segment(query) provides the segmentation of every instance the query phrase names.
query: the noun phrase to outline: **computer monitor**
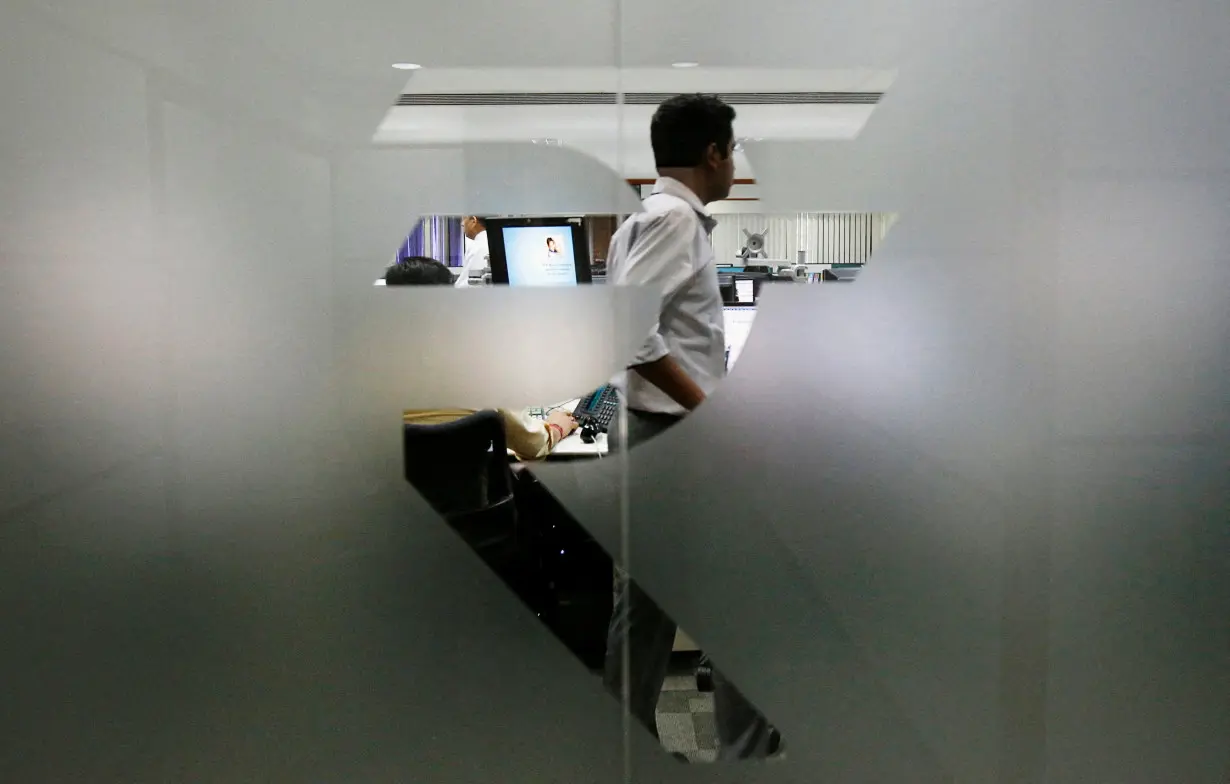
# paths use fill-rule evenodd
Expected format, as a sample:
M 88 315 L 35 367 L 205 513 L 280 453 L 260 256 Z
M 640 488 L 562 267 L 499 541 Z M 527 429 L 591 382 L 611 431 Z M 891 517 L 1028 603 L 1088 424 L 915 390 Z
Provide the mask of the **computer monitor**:
M 591 273 L 586 236 L 579 218 L 518 218 L 514 219 L 491 219 L 487 223 L 492 283 L 516 286 L 571 286 L 591 283 Z
M 754 306 L 758 299 L 762 282 L 764 275 L 740 273 L 738 274 L 719 274 L 719 287 L 724 306 Z
M 862 265 L 835 265 L 823 275 L 823 280 L 831 282 L 853 282 L 862 270 Z
M 743 305 L 748 305 L 755 304 L 756 294 L 756 281 L 747 278 L 736 276 L 734 280 L 734 300 L 736 304 Z
M 726 345 L 726 362 L 727 370 L 732 368 L 738 359 L 750 334 L 756 312 L 754 307 L 726 306 L 724 310 L 724 326 Z

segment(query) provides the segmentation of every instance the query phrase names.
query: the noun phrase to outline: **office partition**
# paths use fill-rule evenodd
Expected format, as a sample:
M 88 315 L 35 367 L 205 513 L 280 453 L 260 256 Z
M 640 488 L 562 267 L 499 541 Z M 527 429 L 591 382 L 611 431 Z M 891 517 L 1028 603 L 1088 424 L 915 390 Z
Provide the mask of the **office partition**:
M 18 0 L 0 10 L 0 398 L 0 664 L 0 780 L 13 781 L 830 782 L 1224 782 L 1227 767 L 1230 587 L 1230 378 L 1227 246 L 1230 24 L 1221 0 L 1183 4 L 1055 2 L 665 4 L 635 0 L 523 5 L 379 3 L 276 5 L 43 4 Z M 714 703 L 693 674 L 672 672 L 655 741 L 404 481 L 400 415 L 408 407 L 537 407 L 594 390 L 629 363 L 656 319 L 655 292 L 633 287 L 391 291 L 370 285 L 423 215 L 636 213 L 623 163 L 641 159 L 656 96 L 701 90 L 726 95 L 766 213 L 826 211 L 899 216 L 855 286 L 768 286 L 734 372 L 683 422 L 641 446 L 596 460 L 532 466 L 548 491 L 690 636 L 785 739 L 784 758 L 716 762 Z M 432 85 L 457 135 L 455 144 L 373 144 L 397 97 Z M 508 96 L 570 109 L 549 146 L 489 110 Z

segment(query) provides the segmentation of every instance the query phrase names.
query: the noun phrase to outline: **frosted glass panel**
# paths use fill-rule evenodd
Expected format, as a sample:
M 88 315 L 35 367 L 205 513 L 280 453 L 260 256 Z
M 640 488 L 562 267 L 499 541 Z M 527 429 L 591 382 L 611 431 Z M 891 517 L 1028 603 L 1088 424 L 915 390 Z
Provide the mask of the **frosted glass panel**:
M 71 488 L 147 457 L 159 438 L 158 420 L 148 415 L 162 395 L 162 278 L 152 246 L 150 174 L 143 74 L 129 63 L 73 50 L 71 38 L 16 17 L 0 27 L 0 95 L 10 108 L 0 126 L 0 333 L 0 467 L 0 517 L 36 505 Z M 76 110 L 99 119 L 88 126 L 65 121 L 60 108 L 65 95 L 77 98 Z
M 498 287 L 458 290 L 447 287 L 374 287 L 367 280 L 356 288 L 356 297 L 348 300 L 356 323 L 338 339 L 347 362 L 357 362 L 344 373 L 347 383 L 375 398 L 394 397 L 413 407 L 463 406 L 480 408 L 496 405 L 514 408 L 573 398 L 602 384 L 639 349 L 638 334 L 645 334 L 653 314 L 653 298 L 643 289 L 608 286 L 579 286 L 574 288 Z M 579 352 L 550 373 L 540 372 L 544 355 L 550 355 L 565 334 L 569 345 L 591 346 L 593 350 Z M 432 332 L 429 344 L 450 350 L 424 351 L 416 333 L 427 326 Z M 641 325 L 624 334 L 610 318 L 615 315 Z
M 449 291 L 416 307 L 416 295 L 371 286 L 420 210 L 473 210 L 465 169 L 445 150 L 357 173 L 319 141 L 353 122 L 352 106 L 318 118 L 320 92 L 291 111 L 249 112 L 271 82 L 183 90 L 190 79 L 149 66 L 188 37 L 191 51 L 235 20 L 224 8 L 208 27 L 193 28 L 191 15 L 121 6 L 106 20 L 62 9 L 72 29 L 84 20 L 108 22 L 87 38 L 17 8 L 0 11 L 3 98 L 13 113 L 1 130 L 0 319 L 4 326 L 0 466 L 0 626 L 22 631 L 5 639 L 0 777 L 7 781 L 326 780 L 541 781 L 615 781 L 622 778 L 619 706 L 404 480 L 401 412 L 423 399 L 486 406 L 573 397 L 603 382 L 630 351 L 638 292 L 598 288 L 550 302 L 532 292 L 479 292 L 455 308 Z M 420 389 L 413 379 L 461 370 L 491 388 L 469 395 L 456 379 Z M 533 161 L 541 181 L 567 180 L 566 154 Z M 571 338 L 558 369 L 529 374 L 561 336 Z M 299 64 L 313 61 L 286 33 L 269 46 Z M 592 166 L 573 178 L 568 198 L 581 198 Z M 243 45 L 222 71 L 262 55 Z M 514 200 L 533 183 L 523 179 L 497 197 Z M 383 170 L 412 181 L 401 189 L 377 177 Z M 361 73 L 332 59 L 332 76 Z M 567 726 L 565 743 L 538 743 Z M 584 203 L 624 209 L 600 195 Z
M 1007 781 L 1144 780 L 1171 775 L 1212 784 L 1227 770 L 1227 626 L 1225 514 L 1230 402 L 1225 266 L 1229 201 L 1224 151 L 1209 146 L 1230 130 L 1224 94 L 1230 14 L 1212 1 L 1163 10 L 1142 1 L 1116 11 L 1112 22 L 1097 3 L 829 4 L 822 9 L 788 1 L 715 13 L 743 45 L 724 53 L 688 31 L 685 18 L 633 1 L 624 53 L 630 63 L 666 40 L 703 65 L 799 66 L 848 61 L 896 69 L 898 75 L 855 139 L 762 132 L 746 149 L 764 215 L 833 210 L 900 215 L 855 286 L 772 286 L 762 300 L 736 371 L 701 409 L 630 456 L 628 552 L 638 579 L 780 728 L 790 745 L 783 764 L 739 771 L 748 781 Z
M 1223 0 L 949 2 L 771 0 L 757 4 L 599 0 L 485 7 L 380 1 L 183 4 L 14 1 L 0 11 L 0 617 L 1 781 L 87 781 L 784 782 L 1223 782 L 1230 763 L 1229 632 L 1230 385 L 1230 233 L 1230 18 Z M 620 712 L 589 669 L 485 565 L 407 479 L 403 410 L 417 406 L 544 406 L 591 390 L 627 361 L 651 317 L 637 291 L 396 291 L 371 284 L 423 214 L 626 214 L 638 208 L 624 178 L 654 176 L 646 135 L 654 97 L 696 88 L 732 94 L 763 215 L 832 210 L 900 215 L 855 286 L 768 286 L 730 378 L 686 421 L 633 451 L 529 468 L 598 546 L 631 564 L 636 579 L 788 740 L 788 755 L 770 764 L 682 766 Z M 465 138 L 443 139 L 425 114 L 398 113 L 403 135 L 380 133 L 381 118 L 418 77 L 389 66 L 409 59 L 446 73 L 450 95 L 523 92 L 516 101 L 452 114 Z M 696 760 L 717 755 L 694 661 L 654 714 L 668 748 Z M 378 145 L 376 139 L 436 139 L 434 146 Z M 585 618 L 599 644 L 606 617 Z M 587 574 L 602 591 L 609 569 Z

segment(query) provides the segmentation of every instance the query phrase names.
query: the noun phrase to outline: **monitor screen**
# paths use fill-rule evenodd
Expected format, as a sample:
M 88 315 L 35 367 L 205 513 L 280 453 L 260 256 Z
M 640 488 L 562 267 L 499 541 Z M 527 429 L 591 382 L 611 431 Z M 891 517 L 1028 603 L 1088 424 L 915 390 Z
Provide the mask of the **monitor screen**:
M 732 368 L 738 359 L 750 334 L 756 311 L 755 307 L 724 307 L 724 322 L 726 345 L 726 358 L 727 370 Z
M 758 300 L 762 284 L 769 276 L 762 273 L 754 273 L 741 272 L 734 274 L 719 274 L 718 278 L 720 291 L 724 305 L 733 306 L 754 306 Z
M 493 282 L 517 286 L 572 286 L 590 282 L 588 254 L 585 249 L 585 236 L 579 225 L 571 221 L 539 219 L 494 220 L 487 226 L 491 239 L 491 262 Z
M 735 301 L 740 304 L 754 304 L 755 300 L 755 281 L 748 279 L 741 279 L 737 278 L 735 281 Z

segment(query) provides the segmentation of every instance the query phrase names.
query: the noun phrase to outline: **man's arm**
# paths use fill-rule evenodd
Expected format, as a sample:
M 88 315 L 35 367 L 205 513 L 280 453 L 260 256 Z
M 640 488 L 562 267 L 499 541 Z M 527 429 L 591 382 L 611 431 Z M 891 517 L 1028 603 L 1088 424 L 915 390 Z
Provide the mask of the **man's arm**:
M 698 407 L 705 399 L 705 394 L 689 375 L 677 363 L 669 353 L 653 361 L 638 365 L 634 365 L 631 369 L 671 398 L 686 410 L 691 411 Z
M 528 416 L 527 412 L 500 409 L 499 412 L 503 420 L 506 444 L 520 460 L 538 460 L 546 457 L 554 446 L 549 429 L 543 422 Z

